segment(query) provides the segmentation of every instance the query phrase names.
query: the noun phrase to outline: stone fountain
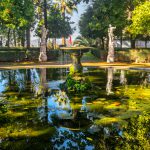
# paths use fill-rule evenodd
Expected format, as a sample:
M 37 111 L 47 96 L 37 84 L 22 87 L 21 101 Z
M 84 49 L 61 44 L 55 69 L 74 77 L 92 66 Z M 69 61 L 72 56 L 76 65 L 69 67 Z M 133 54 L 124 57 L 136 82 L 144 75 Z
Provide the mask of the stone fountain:
M 89 80 L 86 78 L 82 72 L 83 66 L 82 68 L 81 59 L 84 53 L 89 52 L 89 50 L 94 49 L 91 47 L 85 47 L 81 46 L 83 47 L 61 47 L 60 49 L 67 53 L 71 55 L 72 61 L 72 65 L 70 67 L 70 72 L 66 80 L 66 81 L 63 86 L 68 92 L 68 93 L 71 92 L 78 93 L 85 92 L 89 89 L 91 88 L 91 84 Z
M 82 68 L 83 68 L 81 63 L 81 59 L 83 55 L 83 53 L 85 53 L 94 48 L 90 47 L 61 47 L 60 49 L 64 51 L 65 51 L 65 52 L 70 54 L 72 59 L 72 65 L 70 67 L 70 73 L 72 74 L 76 73 L 80 73 L 82 72 Z

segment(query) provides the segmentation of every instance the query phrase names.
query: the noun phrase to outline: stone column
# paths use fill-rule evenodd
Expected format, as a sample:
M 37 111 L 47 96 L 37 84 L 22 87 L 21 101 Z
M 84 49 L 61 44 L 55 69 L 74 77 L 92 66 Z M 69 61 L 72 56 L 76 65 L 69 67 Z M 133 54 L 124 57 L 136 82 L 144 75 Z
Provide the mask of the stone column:
M 82 71 L 82 69 L 81 58 L 83 54 L 79 52 L 73 52 L 75 53 L 71 53 L 72 63 L 72 64 L 70 68 L 70 72 L 71 74 L 76 73 L 81 73 Z

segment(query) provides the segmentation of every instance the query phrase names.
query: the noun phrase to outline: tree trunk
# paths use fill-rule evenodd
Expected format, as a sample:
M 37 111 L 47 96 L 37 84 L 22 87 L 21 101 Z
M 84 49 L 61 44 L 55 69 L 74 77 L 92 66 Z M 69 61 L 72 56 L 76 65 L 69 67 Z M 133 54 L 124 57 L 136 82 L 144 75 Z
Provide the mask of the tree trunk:
M 147 48 L 147 37 L 145 40 L 145 48 Z
M 103 51 L 105 49 L 104 46 L 105 48 L 104 43 L 104 38 L 101 38 L 102 43 L 102 47 Z
M 62 45 L 65 46 L 66 46 L 66 42 L 65 35 L 63 35 L 62 38 Z M 65 21 L 65 6 L 62 11 L 63 11 L 62 15 Z
M 24 37 L 21 37 L 21 46 L 24 47 L 25 45 L 25 41 Z
M 54 49 L 56 49 L 56 38 L 54 38 Z
M 3 44 L 3 37 L 1 35 L 0 40 L 0 45 L 2 48 Z
M 62 41 L 62 45 L 65 46 L 66 46 L 66 40 L 63 34 Z
M 26 31 L 26 36 L 27 48 L 28 50 L 30 47 L 30 27 L 28 27 Z
M 121 49 L 122 49 L 122 45 L 123 41 L 122 36 L 122 32 L 121 30 L 120 42 Z
M 31 71 L 32 70 L 28 69 L 26 71 L 26 91 L 32 92 L 31 91 L 31 87 L 32 89 L 31 84 Z
M 10 47 L 10 31 L 12 30 L 8 29 L 8 32 L 6 44 L 7 47 Z
M 25 31 L 23 31 L 21 37 L 21 46 L 24 47 L 25 47 Z
M 132 36 L 131 34 L 131 48 L 135 49 L 135 40 Z
M 16 34 L 14 29 L 13 32 L 14 45 L 16 48 Z
M 44 21 L 45 27 L 47 30 L 47 0 L 44 0 L 44 11 L 43 9 L 44 15 Z

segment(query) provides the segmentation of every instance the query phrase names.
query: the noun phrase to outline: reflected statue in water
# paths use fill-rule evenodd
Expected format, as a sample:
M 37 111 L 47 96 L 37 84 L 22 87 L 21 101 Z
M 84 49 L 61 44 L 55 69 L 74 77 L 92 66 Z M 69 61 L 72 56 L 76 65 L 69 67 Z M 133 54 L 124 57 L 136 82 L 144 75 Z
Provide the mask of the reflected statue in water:
M 108 73 L 107 76 L 107 80 L 106 89 L 107 95 L 113 94 L 112 89 L 113 84 L 113 80 L 114 68 L 109 68 L 107 69 Z
M 120 75 L 120 84 L 125 85 L 126 85 L 127 81 L 126 77 L 125 76 L 125 70 L 121 70 Z

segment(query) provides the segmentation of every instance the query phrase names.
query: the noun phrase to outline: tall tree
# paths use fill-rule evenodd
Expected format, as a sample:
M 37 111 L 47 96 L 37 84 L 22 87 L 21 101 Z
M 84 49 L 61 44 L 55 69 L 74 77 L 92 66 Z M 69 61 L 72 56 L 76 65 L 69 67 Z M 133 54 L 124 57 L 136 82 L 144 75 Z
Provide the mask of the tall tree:
M 10 30 L 16 30 L 20 29 L 20 28 L 25 30 L 27 27 L 29 23 L 30 25 L 33 19 L 34 12 L 33 5 L 33 1 L 31 0 L 10 0 L 4 0 L 0 2 L 0 22 L 8 28 L 9 34 Z M 9 44 L 9 39 L 8 41 L 8 46 Z
M 73 30 L 70 25 L 71 21 L 70 23 L 70 18 L 68 17 L 66 17 L 66 19 L 63 18 L 61 14 L 60 10 L 52 6 L 49 11 L 48 20 L 48 30 L 49 32 L 48 37 L 55 38 L 61 38 L 62 36 L 67 37 L 71 34 L 72 34 Z
M 81 1 L 77 0 L 73 1 L 75 0 L 57 0 L 55 5 L 56 5 L 57 8 L 59 8 L 62 14 L 62 16 L 64 19 L 65 21 L 66 17 L 66 13 L 70 15 L 72 15 L 73 11 L 77 11 L 77 7 L 75 6 Z M 62 37 L 62 45 L 66 45 L 66 41 L 65 36 L 64 34 Z
M 102 41 L 105 38 L 103 37 L 107 38 L 107 31 L 110 23 L 111 24 L 116 27 L 115 35 L 118 35 L 118 37 L 121 35 L 122 31 L 126 25 L 127 24 L 126 9 L 126 4 L 124 0 L 111 0 L 113 1 L 108 0 L 102 1 L 104 0 L 95 0 L 92 5 L 93 6 L 88 7 L 87 11 L 83 14 L 80 20 L 79 27 L 80 25 L 80 31 L 83 36 L 93 38 L 101 38 Z

